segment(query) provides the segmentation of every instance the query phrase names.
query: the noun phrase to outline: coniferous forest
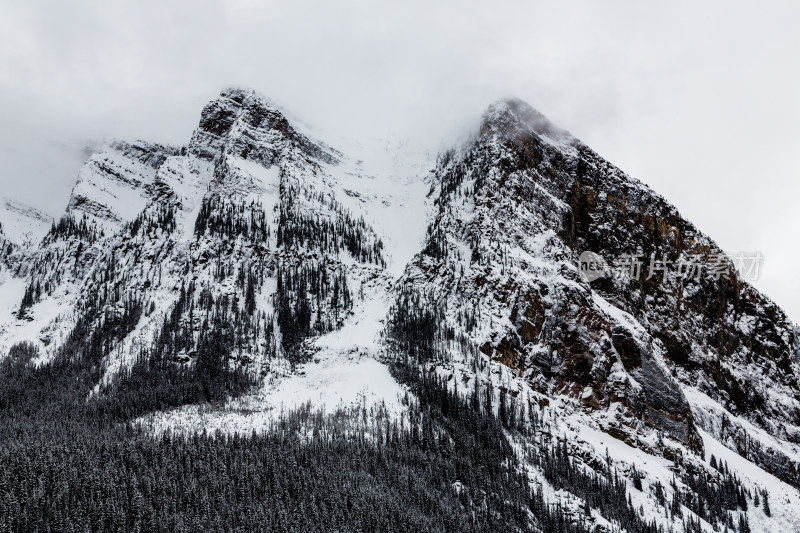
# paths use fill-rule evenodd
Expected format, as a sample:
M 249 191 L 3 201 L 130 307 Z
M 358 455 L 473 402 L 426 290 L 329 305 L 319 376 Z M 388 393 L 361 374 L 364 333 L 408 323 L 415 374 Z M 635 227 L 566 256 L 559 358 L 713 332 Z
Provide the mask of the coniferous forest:
M 53 362 L 36 368 L 29 363 L 37 350 L 26 344 L 17 345 L 0 367 L 0 531 L 507 531 L 594 532 L 589 509 L 597 509 L 627 531 L 656 533 L 665 530 L 642 516 L 631 503 L 625 481 L 612 469 L 590 474 L 569 456 L 565 441 L 536 439 L 537 417 L 527 418 L 512 396 L 498 395 L 489 386 L 462 397 L 440 378 L 420 372 L 419 359 L 392 365 L 393 376 L 408 387 L 408 422 L 393 420 L 379 409 L 323 414 L 302 408 L 274 422 L 268 433 L 236 436 L 203 433 L 153 436 L 129 423 L 133 415 L 168 404 L 177 382 L 192 387 L 192 400 L 215 401 L 224 392 L 236 393 L 242 382 L 216 375 L 213 363 L 173 381 L 151 380 L 146 387 L 128 386 L 140 403 L 134 409 L 132 396 L 125 392 L 86 399 L 97 368 L 90 354 L 101 339 L 92 337 L 89 343 L 63 350 Z M 721 466 L 721 485 L 699 472 L 688 480 L 696 495 L 687 494 L 684 504 L 734 531 L 750 531 L 746 522 L 731 524 L 726 512 L 748 504 L 738 480 Z M 527 452 L 527 458 L 555 488 L 565 488 L 584 499 L 585 516 L 572 516 L 550 503 L 528 479 L 511 444 L 515 437 L 542 443 Z M 110 336 L 125 330 L 125 316 L 102 331 Z M 209 353 L 224 347 L 224 339 L 210 339 Z M 691 519 L 686 522 L 685 531 L 701 531 Z M 676 508 L 677 502 L 663 501 L 664 506 Z

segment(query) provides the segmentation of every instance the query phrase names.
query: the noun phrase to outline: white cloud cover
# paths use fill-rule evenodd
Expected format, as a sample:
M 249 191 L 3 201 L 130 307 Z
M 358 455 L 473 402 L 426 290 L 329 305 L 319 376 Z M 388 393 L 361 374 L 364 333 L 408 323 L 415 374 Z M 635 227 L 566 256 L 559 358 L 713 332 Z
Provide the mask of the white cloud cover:
M 656 189 L 727 250 L 761 251 L 765 255 L 764 275 L 757 285 L 800 321 L 800 285 L 797 281 L 800 182 L 796 176 L 800 154 L 800 62 L 797 58 L 800 5 L 792 2 L 676 2 L 660 5 L 631 1 L 521 2 L 260 2 L 250 1 L 24 2 L 0 1 L 0 195 L 12 196 L 56 215 L 63 207 L 87 142 L 113 138 L 139 138 L 180 144 L 186 142 L 204 104 L 226 85 L 250 85 L 313 126 L 338 133 L 421 137 L 434 148 L 468 126 L 492 100 L 511 95 L 524 99 L 614 163 Z

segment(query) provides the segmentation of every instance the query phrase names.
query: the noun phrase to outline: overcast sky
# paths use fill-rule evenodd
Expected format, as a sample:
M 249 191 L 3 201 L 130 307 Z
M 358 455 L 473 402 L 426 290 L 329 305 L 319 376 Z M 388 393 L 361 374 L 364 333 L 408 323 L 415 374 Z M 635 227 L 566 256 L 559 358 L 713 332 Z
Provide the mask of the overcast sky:
M 800 9 L 797 2 L 691 2 L 660 5 L 638 1 L 534 2 L 331 2 L 147 2 L 14 2 L 0 0 L 0 195 L 14 197 L 56 215 L 63 209 L 85 145 L 111 138 L 137 138 L 181 144 L 187 141 L 204 103 L 230 84 L 252 86 L 312 125 L 330 131 L 387 136 L 415 136 L 434 147 L 464 128 L 491 102 L 506 95 L 523 98 L 620 167 L 653 187 L 728 251 L 760 251 L 765 255 L 763 276 L 757 285 L 800 321 L 800 285 L 798 281 L 800 130 Z

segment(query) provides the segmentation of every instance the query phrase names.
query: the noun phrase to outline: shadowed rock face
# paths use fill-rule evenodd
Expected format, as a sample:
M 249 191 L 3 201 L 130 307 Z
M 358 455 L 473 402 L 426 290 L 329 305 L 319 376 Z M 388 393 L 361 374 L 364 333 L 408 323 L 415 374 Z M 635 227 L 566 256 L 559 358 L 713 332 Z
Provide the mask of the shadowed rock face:
M 696 254 L 706 258 L 723 252 L 662 198 L 606 161 L 523 102 L 510 99 L 489 107 L 477 138 L 466 147 L 440 158 L 433 190 L 437 212 L 429 230 L 429 245 L 406 272 L 406 277 L 457 315 L 469 306 L 479 309 L 484 325 L 465 329 L 482 351 L 525 375 L 533 385 L 551 383 L 594 409 L 603 410 L 615 402 L 623 405 L 633 417 L 699 450 L 703 446 L 694 426 L 693 412 L 681 388 L 696 387 L 733 413 L 749 420 L 781 439 L 800 443 L 800 392 L 795 330 L 781 309 L 738 277 L 730 265 L 722 278 L 681 279 L 672 272 L 647 279 L 650 254 L 675 264 Z M 602 277 L 588 284 L 577 276 L 578 256 L 587 249 L 610 261 L 624 254 L 642 255 L 643 267 L 637 278 Z M 796 473 L 783 478 L 798 483 Z
M 717 279 L 703 275 L 697 280 L 659 274 L 648 280 L 646 259 L 638 278 L 626 279 L 601 278 L 590 284 L 592 290 L 617 307 L 633 315 L 647 331 L 648 340 L 663 357 L 672 375 L 682 384 L 695 387 L 717 401 L 734 415 L 742 416 L 780 439 L 800 443 L 800 388 L 797 383 L 800 370 L 793 346 L 797 338 L 791 323 L 780 308 L 736 275 L 730 266 L 725 276 Z M 561 225 L 552 227 L 575 254 L 590 249 L 608 260 L 627 254 L 665 258 L 674 265 L 696 254 L 706 258 L 723 254 L 716 244 L 681 217 L 674 207 L 645 187 L 629 178 L 577 141 L 570 142 L 575 155 L 565 157 L 532 134 L 528 140 L 514 135 L 506 144 L 517 156 L 517 162 L 542 178 L 537 182 L 570 207 Z M 790 482 L 798 485 L 797 465 L 775 450 L 768 451 L 755 446 L 740 447 L 740 453 Z M 668 396 L 658 392 L 660 379 L 639 380 L 662 412 L 673 412 L 677 406 L 665 401 Z M 617 347 L 625 366 L 635 365 L 635 350 L 625 350 L 624 345 Z M 530 152 L 542 154 L 531 160 Z M 641 369 L 647 373 L 645 359 Z

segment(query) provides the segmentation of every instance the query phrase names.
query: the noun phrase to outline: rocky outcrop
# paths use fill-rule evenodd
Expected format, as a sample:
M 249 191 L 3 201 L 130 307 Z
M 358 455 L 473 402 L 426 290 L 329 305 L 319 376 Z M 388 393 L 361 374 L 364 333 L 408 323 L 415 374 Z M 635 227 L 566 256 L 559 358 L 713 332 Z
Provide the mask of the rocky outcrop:
M 225 154 L 259 162 L 267 167 L 280 162 L 281 154 L 290 148 L 295 149 L 309 161 L 314 160 L 330 164 L 336 162 L 335 152 L 319 143 L 312 141 L 293 127 L 281 112 L 268 100 L 254 91 L 240 88 L 231 88 L 222 91 L 219 97 L 208 103 L 202 111 L 199 126 L 191 137 L 188 152 L 202 159 L 211 160 L 220 153 L 224 146 Z
M 153 199 L 153 187 L 158 170 L 169 157 L 177 155 L 180 149 L 162 145 L 139 141 L 132 143 L 114 142 L 89 157 L 79 172 L 78 180 L 72 191 L 66 213 L 79 218 L 86 217 L 112 232 L 120 229 L 122 225 L 133 220 Z

